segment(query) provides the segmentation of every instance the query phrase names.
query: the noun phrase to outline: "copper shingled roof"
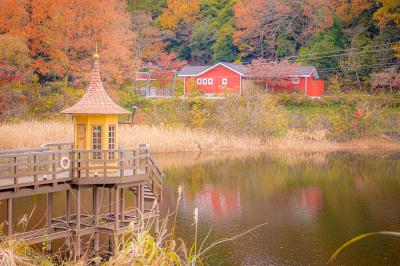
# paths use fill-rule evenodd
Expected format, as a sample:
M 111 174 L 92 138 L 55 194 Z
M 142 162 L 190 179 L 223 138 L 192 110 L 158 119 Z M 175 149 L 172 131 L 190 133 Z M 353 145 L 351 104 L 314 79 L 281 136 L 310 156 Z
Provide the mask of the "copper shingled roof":
M 104 88 L 101 79 L 98 56 L 96 53 L 93 69 L 91 75 L 90 83 L 88 87 L 84 96 L 73 106 L 61 111 L 61 113 L 66 114 L 129 114 L 132 113 L 114 103 L 112 99 L 109 97 Z

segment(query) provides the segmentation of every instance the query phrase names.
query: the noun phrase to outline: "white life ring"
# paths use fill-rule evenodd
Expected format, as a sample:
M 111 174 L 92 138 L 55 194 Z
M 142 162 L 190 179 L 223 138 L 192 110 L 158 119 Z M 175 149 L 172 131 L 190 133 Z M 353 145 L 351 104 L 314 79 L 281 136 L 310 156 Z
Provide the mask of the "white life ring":
M 69 169 L 70 165 L 70 159 L 67 157 L 62 157 L 60 161 L 60 165 L 62 169 L 63 168 L 65 170 Z

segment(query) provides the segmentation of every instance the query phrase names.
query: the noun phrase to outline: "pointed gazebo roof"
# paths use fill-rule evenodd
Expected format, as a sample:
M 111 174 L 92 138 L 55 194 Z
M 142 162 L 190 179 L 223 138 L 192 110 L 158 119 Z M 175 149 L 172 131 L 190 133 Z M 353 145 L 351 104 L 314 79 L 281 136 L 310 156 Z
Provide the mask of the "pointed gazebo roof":
M 95 60 L 91 76 L 89 87 L 88 87 L 84 96 L 73 106 L 61 111 L 62 114 L 130 114 L 131 112 L 117 105 L 113 101 L 108 95 L 105 90 L 102 83 L 101 78 L 99 66 L 99 56 L 97 53 L 93 56 Z

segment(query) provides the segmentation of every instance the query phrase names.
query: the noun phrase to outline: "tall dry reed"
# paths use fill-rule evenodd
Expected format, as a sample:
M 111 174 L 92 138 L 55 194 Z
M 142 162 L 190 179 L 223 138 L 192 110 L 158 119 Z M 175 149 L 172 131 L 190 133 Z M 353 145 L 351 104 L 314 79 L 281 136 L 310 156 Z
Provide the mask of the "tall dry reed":
M 228 150 L 246 150 L 259 148 L 259 143 L 258 139 L 244 136 L 230 136 L 211 131 L 185 128 L 173 128 L 139 125 L 134 126 L 126 125 L 120 125 L 119 136 L 119 143 L 121 147 L 135 147 L 141 144 L 149 144 L 151 148 L 152 152 L 158 153 L 163 152 L 174 152 L 193 151 L 200 152 Z M 0 150 L 13 149 L 36 148 L 43 144 L 49 143 L 69 141 L 73 141 L 73 127 L 72 123 L 49 121 L 44 122 L 38 121 L 27 121 L 15 124 L 5 124 L 0 126 Z

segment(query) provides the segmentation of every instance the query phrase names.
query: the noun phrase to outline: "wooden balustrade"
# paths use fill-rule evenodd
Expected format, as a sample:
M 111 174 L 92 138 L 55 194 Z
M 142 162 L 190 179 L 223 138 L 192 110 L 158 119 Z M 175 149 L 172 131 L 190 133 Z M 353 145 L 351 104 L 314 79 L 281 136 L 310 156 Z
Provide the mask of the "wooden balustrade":
M 32 187 L 37 189 L 41 186 L 51 184 L 55 185 L 62 182 L 69 182 L 83 184 L 99 184 L 126 183 L 139 180 L 147 181 L 152 190 L 154 190 L 157 198 L 161 198 L 162 179 L 163 175 L 150 155 L 149 148 L 147 145 L 141 145 L 137 148 L 118 149 L 106 150 L 78 150 L 72 149 L 73 144 L 69 142 L 57 143 L 43 145 L 37 149 L 6 151 L 0 152 L 0 190 L 11 189 L 17 191 L 22 188 Z
M 151 157 L 148 145 L 141 145 L 137 148 L 106 150 L 75 150 L 71 142 L 47 144 L 36 149 L 5 151 L 0 151 L 0 200 L 6 200 L 7 224 L 5 234 L 0 234 L 0 241 L 8 236 L 17 239 L 24 239 L 32 244 L 47 241 L 47 250 L 51 251 L 51 240 L 65 238 L 68 243 L 73 236 L 76 242 L 76 257 L 80 256 L 81 237 L 85 235 L 94 234 L 93 240 L 94 251 L 99 252 L 99 233 L 106 233 L 111 236 L 124 234 L 132 230 L 131 223 L 138 223 L 140 219 L 138 210 L 143 214 L 142 218 L 146 219 L 155 218 L 155 233 L 159 228 L 159 213 L 157 203 L 155 209 L 145 209 L 145 201 L 154 200 L 161 202 L 163 174 Z M 46 225 L 42 228 L 36 229 L 20 233 L 13 229 L 13 198 L 46 193 L 47 197 Z M 53 201 L 53 192 L 65 191 L 65 215 L 60 217 L 52 217 Z M 93 197 L 93 209 L 91 213 L 85 215 L 81 211 L 82 198 L 81 193 L 82 189 L 91 189 Z M 125 208 L 125 193 L 129 191 L 135 194 L 137 210 Z M 109 198 L 108 203 L 109 209 L 107 213 L 102 212 L 99 190 L 108 191 Z M 71 211 L 71 204 L 74 200 L 75 209 Z

